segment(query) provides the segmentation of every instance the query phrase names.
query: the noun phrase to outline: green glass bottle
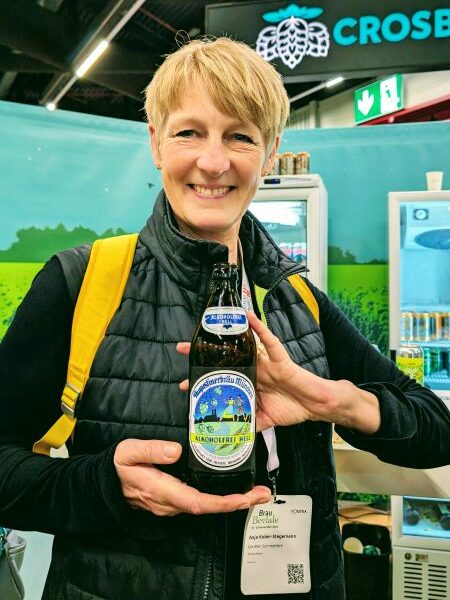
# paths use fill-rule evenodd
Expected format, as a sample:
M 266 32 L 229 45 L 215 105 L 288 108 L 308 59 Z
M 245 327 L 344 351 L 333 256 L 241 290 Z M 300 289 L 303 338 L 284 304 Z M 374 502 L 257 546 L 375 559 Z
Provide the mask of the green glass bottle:
M 193 338 L 189 358 L 190 369 L 189 376 L 189 432 L 188 483 L 201 491 L 221 495 L 246 492 L 254 486 L 255 476 L 255 433 L 256 343 L 237 290 L 238 268 L 235 264 L 217 263 L 213 268 L 210 299 Z

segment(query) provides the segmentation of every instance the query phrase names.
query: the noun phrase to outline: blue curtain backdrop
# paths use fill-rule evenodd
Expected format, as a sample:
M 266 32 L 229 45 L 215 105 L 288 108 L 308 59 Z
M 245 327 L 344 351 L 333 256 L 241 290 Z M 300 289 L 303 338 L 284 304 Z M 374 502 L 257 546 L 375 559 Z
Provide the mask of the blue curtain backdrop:
M 146 124 L 62 111 L 51 113 L 42 108 L 0 101 L 0 172 L 1 176 L 0 201 L 2 216 L 0 223 L 0 250 L 7 249 L 16 238 L 16 230 L 26 227 L 53 227 L 61 223 L 70 229 L 78 225 L 89 226 L 99 233 L 109 228 L 120 227 L 128 231 L 139 230 L 151 211 L 160 183 L 160 175 L 151 162 Z M 319 130 L 287 130 L 282 138 L 281 151 L 308 151 L 311 155 L 311 170 L 322 175 L 329 194 L 329 243 L 351 251 L 361 263 L 376 258 L 387 259 L 387 192 L 393 190 L 425 190 L 425 172 L 429 170 L 444 170 L 444 185 L 450 186 L 450 122 L 434 123 Z
M 52 253 L 65 247 L 92 240 L 103 234 L 110 235 L 112 230 L 137 231 L 142 227 L 151 211 L 161 184 L 160 174 L 152 164 L 146 124 L 62 111 L 51 113 L 40 107 L 0 102 L 0 340 L 3 335 L 34 274 Z M 450 122 L 338 129 L 287 130 L 283 136 L 280 151 L 308 151 L 311 156 L 311 171 L 321 175 L 328 190 L 329 204 L 329 265 L 329 292 L 366 335 L 383 350 L 387 350 L 387 265 L 367 265 L 370 261 L 386 262 L 388 257 L 387 193 L 393 190 L 425 190 L 425 171 L 444 170 L 444 187 L 450 188 Z M 353 264 L 339 264 L 339 257 L 348 257 Z
M 329 197 L 329 244 L 351 251 L 361 263 L 375 258 L 388 260 L 388 236 L 387 195 L 389 191 L 426 190 L 425 171 L 444 171 L 444 189 L 450 189 L 450 122 L 394 125 L 384 125 L 333 129 L 287 130 L 282 138 L 281 151 L 308 151 L 311 156 L 311 171 L 321 175 L 327 188 Z
M 151 211 L 156 193 L 160 186 L 160 175 L 151 162 L 146 124 L 62 111 L 51 113 L 43 108 L 0 101 L 0 172 L 1 176 L 0 197 L 1 216 L 0 227 L 0 250 L 7 249 L 16 238 L 16 230 L 28 227 L 54 227 L 61 223 L 68 229 L 81 225 L 90 227 L 99 233 L 108 228 L 120 227 L 128 231 L 140 230 Z

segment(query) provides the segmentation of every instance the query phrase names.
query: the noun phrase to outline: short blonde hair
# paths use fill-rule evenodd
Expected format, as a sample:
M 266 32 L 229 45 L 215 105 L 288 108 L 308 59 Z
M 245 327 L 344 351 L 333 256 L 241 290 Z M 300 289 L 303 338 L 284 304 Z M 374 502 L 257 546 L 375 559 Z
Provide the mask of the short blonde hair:
M 276 136 L 281 134 L 285 126 L 289 113 L 289 100 L 280 76 L 274 67 L 267 62 L 246 44 L 223 37 L 215 39 L 205 39 L 191 41 L 168 56 L 157 70 L 146 90 L 145 108 L 148 121 L 156 127 L 162 127 L 169 113 L 180 106 L 182 96 L 196 85 L 201 85 L 218 109 L 241 120 L 253 122 L 260 130 L 268 152 L 272 149 Z

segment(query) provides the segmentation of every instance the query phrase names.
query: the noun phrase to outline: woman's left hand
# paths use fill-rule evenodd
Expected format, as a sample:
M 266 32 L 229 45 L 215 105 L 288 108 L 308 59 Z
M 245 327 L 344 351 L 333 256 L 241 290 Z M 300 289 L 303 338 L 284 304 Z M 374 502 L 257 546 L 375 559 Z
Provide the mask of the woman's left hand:
M 300 423 L 307 420 L 332 422 L 367 433 L 375 433 L 380 425 L 380 414 L 378 400 L 376 396 L 357 387 L 350 382 L 344 380 L 336 381 L 324 379 L 300 367 L 293 362 L 279 340 L 252 312 L 247 312 L 249 324 L 260 339 L 257 370 L 257 430 L 263 430 L 273 426 L 284 426 Z M 189 353 L 190 343 L 177 343 L 177 350 L 185 355 Z M 179 384 L 182 390 L 188 391 L 188 379 Z

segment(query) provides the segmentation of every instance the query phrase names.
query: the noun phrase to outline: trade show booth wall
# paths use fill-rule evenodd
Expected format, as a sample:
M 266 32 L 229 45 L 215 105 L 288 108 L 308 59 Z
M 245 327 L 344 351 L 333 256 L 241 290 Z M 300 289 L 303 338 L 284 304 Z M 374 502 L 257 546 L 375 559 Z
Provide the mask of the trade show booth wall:
M 161 185 L 160 175 L 151 162 L 147 126 L 141 123 L 60 111 L 52 113 L 40 107 L 0 102 L 0 171 L 1 175 L 0 200 L 2 215 L 0 222 L 0 340 L 5 333 L 34 276 L 48 258 L 61 249 L 92 241 L 100 237 L 139 230 L 148 218 Z M 388 222 L 388 192 L 426 189 L 425 172 L 444 171 L 444 179 L 450 177 L 450 122 L 401 125 L 319 130 L 286 130 L 279 151 L 306 152 L 310 153 L 310 171 L 320 175 L 328 191 L 328 292 L 368 338 L 384 352 L 388 351 Z

